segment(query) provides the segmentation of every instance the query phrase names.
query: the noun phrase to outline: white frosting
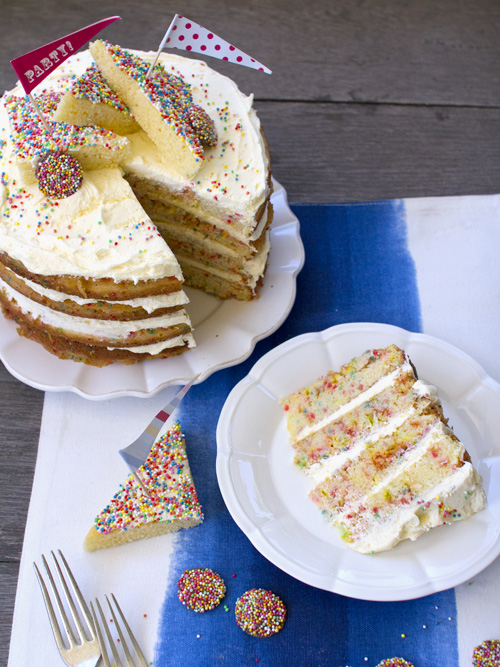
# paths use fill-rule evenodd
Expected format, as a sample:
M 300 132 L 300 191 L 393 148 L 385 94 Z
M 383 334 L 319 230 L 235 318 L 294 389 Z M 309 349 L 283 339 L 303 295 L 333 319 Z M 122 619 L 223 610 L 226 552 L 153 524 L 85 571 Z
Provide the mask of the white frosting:
M 109 339 L 111 344 L 116 339 L 126 338 L 129 334 L 145 329 L 164 328 L 183 323 L 189 323 L 189 317 L 183 309 L 170 314 L 138 320 L 127 321 L 113 320 L 102 320 L 73 316 L 48 308 L 11 289 L 8 284 L 2 283 L 0 287 L 9 299 L 15 300 L 23 313 L 27 313 L 34 319 L 39 319 L 43 324 L 70 332 L 93 336 L 103 340 Z
M 181 336 L 174 337 L 162 342 L 149 345 L 145 345 L 132 347 L 122 348 L 107 347 L 108 350 L 123 349 L 137 354 L 146 353 L 153 355 L 159 354 L 162 350 L 176 347 L 187 343 L 188 348 L 192 348 L 196 345 L 192 334 L 188 333 Z
M 147 297 L 143 297 L 119 301 L 107 301 L 103 299 L 94 299 L 84 298 L 74 295 L 69 296 L 56 290 L 49 289 L 42 286 L 27 279 L 22 279 L 25 284 L 40 295 L 56 302 L 62 302 L 66 300 L 70 300 L 78 305 L 108 304 L 111 305 L 116 304 L 127 305 L 135 308 L 142 307 L 146 312 L 151 313 L 158 309 L 188 304 L 189 300 L 186 294 L 181 290 L 171 293 Z

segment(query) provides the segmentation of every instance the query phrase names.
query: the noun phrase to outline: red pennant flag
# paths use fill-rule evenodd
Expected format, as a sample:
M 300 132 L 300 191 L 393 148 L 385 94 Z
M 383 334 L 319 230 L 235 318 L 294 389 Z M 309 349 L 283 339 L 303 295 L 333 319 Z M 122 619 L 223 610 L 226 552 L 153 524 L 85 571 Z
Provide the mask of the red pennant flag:
M 118 16 L 113 16 L 94 23 L 12 60 L 11 63 L 27 95 L 57 67 L 99 32 L 111 23 L 122 18 Z

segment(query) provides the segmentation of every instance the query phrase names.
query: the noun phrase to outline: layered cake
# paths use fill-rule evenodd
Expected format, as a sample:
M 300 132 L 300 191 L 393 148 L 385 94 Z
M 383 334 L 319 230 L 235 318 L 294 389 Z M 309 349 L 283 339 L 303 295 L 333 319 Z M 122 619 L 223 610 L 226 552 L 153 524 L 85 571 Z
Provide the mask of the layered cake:
M 180 424 L 177 420 L 154 444 L 145 462 L 134 474 L 130 474 L 127 480 L 120 488 L 108 504 L 98 515 L 84 542 L 84 548 L 89 551 L 115 546 L 143 538 L 148 538 L 199 525 L 203 520 L 203 515 L 191 474 Z
M 485 507 L 486 499 L 480 475 L 474 469 L 467 451 L 447 424 L 436 389 L 419 380 L 414 367 L 405 352 L 393 344 L 386 348 L 370 350 L 346 364 L 338 371 L 332 371 L 282 400 L 288 432 L 294 451 L 294 461 L 312 480 L 310 496 L 327 520 L 339 528 L 342 539 L 355 550 L 365 553 L 387 550 L 406 538 L 414 540 L 423 533 L 440 525 L 468 518 Z
M 91 47 L 99 62 L 95 63 L 88 50 L 70 57 L 33 92 L 44 123 L 19 86 L 2 98 L 0 105 L 0 301 L 5 314 L 16 321 L 20 332 L 60 357 L 102 366 L 118 360 L 126 363 L 177 354 L 194 345 L 183 284 L 198 287 L 221 298 L 251 299 L 255 297 L 265 270 L 269 248 L 269 226 L 272 220 L 270 169 L 267 149 L 251 99 L 242 94 L 234 83 L 201 62 L 163 53 L 149 77 L 145 77 L 155 54 L 131 53 L 98 40 Z

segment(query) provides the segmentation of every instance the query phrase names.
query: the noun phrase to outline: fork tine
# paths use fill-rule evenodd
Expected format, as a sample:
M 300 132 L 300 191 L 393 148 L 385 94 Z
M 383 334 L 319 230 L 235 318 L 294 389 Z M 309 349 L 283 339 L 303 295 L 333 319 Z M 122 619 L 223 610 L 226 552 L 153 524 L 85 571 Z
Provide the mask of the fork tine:
M 70 580 L 71 584 L 79 605 L 82 614 L 87 624 L 90 639 L 94 638 L 94 634 L 93 622 L 86 603 L 70 568 L 61 550 L 57 551 L 63 563 L 67 575 Z M 52 551 L 52 555 L 54 559 L 67 601 L 72 613 L 73 618 L 79 633 L 79 637 L 81 641 L 87 636 L 75 604 L 73 597 L 70 592 L 64 575 L 54 552 Z
M 116 664 L 116 667 L 121 667 L 121 661 L 114 643 L 113 637 L 112 637 L 105 617 L 101 606 L 98 599 L 96 597 L 96 605 L 99 611 L 104 628 L 107 638 L 109 644 L 113 655 L 113 659 Z M 104 643 L 100 646 L 102 655 L 108 655 Z
M 38 581 L 40 585 L 44 601 L 49 617 L 51 627 L 58 647 L 61 652 L 67 649 L 66 645 L 61 634 L 59 625 L 45 582 L 36 563 L 33 563 Z M 54 590 L 53 585 L 51 590 Z
M 141 665 L 141 667 L 147 667 L 147 663 L 138 643 L 135 638 L 128 623 L 114 594 L 110 594 L 123 623 L 127 631 Z M 110 604 L 109 601 L 108 599 L 108 604 Z
M 74 635 L 73 630 L 69 622 L 66 611 L 63 605 L 60 595 L 50 568 L 44 555 L 42 555 L 42 561 L 46 570 L 51 588 L 63 625 L 69 646 L 76 644 L 76 639 Z M 66 598 L 68 595 L 67 589 L 65 590 Z M 62 575 L 60 572 L 60 578 Z
M 112 617 L 114 623 L 119 636 L 122 647 L 128 664 L 133 666 L 133 662 L 131 654 L 125 637 L 122 631 L 120 624 L 117 619 L 108 597 L 106 594 L 106 598 Z M 121 614 L 123 621 L 125 617 Z
M 107 650 L 106 650 L 104 638 L 101 631 L 96 612 L 91 601 L 90 603 L 91 612 L 93 618 L 99 646 L 101 650 L 101 657 L 105 667 L 111 667 L 111 664 L 109 660 Z M 100 606 L 97 599 L 96 604 Z M 115 660 L 117 667 L 119 663 Z M 105 623 L 105 629 L 107 626 Z M 102 615 L 102 609 L 101 612 Z

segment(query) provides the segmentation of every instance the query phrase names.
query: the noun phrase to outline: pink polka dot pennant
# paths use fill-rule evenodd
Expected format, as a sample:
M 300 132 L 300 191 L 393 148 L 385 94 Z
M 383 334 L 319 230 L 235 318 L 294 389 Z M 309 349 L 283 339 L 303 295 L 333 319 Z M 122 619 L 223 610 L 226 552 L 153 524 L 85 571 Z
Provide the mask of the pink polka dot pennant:
M 214 57 L 223 60 L 253 68 L 271 74 L 271 70 L 251 57 L 200 25 L 182 16 L 176 14 L 160 46 L 160 50 L 164 47 L 180 49 Z

